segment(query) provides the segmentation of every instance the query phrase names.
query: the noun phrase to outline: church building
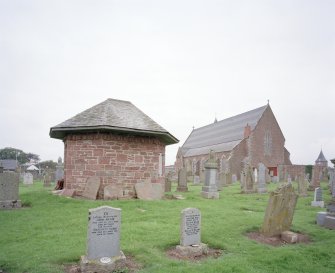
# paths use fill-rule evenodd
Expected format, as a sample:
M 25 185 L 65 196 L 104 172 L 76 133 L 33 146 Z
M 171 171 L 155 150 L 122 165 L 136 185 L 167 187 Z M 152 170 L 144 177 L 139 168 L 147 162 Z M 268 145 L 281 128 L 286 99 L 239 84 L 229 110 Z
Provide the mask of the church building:
M 260 161 L 267 167 L 271 176 L 278 177 L 278 165 L 291 165 L 290 156 L 288 151 L 285 147 L 285 138 L 269 104 L 263 106 L 229 118 L 219 121 L 215 120 L 214 123 L 193 130 L 183 145 L 179 148 L 175 165 L 177 170 L 183 167 L 185 167 L 189 176 L 196 175 L 203 176 L 204 168 L 204 164 L 211 149 L 216 153 L 219 171 L 228 171 L 239 178 L 242 170 L 242 161 L 248 158 L 249 164 L 255 169 Z

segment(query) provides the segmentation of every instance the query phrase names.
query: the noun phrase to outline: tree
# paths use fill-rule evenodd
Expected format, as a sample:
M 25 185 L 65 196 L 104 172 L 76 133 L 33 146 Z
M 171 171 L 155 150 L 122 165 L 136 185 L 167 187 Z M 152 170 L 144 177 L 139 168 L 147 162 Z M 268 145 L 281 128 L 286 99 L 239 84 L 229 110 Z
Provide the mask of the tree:
M 57 163 L 51 160 L 47 160 L 49 161 L 43 161 L 39 163 L 39 167 L 41 171 L 43 171 L 47 169 L 47 166 L 49 170 L 55 171 L 56 169 Z
M 39 161 L 40 160 L 38 155 L 32 153 L 28 153 L 28 154 L 23 151 L 22 150 L 10 147 L 5 147 L 7 148 L 0 149 L 0 159 L 13 159 L 17 160 L 21 165 L 30 161 L 30 159 L 35 159 L 33 160 Z

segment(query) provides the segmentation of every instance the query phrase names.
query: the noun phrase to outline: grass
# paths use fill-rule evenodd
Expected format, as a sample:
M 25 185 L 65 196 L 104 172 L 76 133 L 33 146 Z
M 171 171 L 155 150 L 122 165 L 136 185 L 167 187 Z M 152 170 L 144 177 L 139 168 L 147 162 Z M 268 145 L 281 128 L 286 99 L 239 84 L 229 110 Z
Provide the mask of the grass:
M 20 197 L 25 207 L 17 210 L 0 210 L 0 269 L 10 273 L 63 273 L 63 264 L 77 263 L 86 250 L 87 223 L 88 209 L 104 205 L 122 208 L 121 249 L 128 255 L 132 255 L 143 267 L 140 272 L 181 272 L 204 272 L 208 273 L 227 272 L 257 272 L 261 273 L 276 272 L 312 272 L 335 273 L 335 231 L 322 228 L 315 224 L 316 213 L 323 209 L 311 207 L 310 203 L 313 198 L 312 191 L 307 198 L 299 198 L 291 230 L 307 234 L 311 237 L 312 243 L 274 247 L 258 243 L 245 237 L 246 232 L 259 229 L 262 223 L 269 194 L 256 194 L 242 195 L 237 184 L 223 189 L 218 200 L 208 200 L 200 197 L 201 186 L 189 185 L 189 192 L 185 193 L 186 200 L 171 200 L 151 201 L 133 200 L 111 201 L 93 201 L 72 199 L 51 195 L 50 189 L 44 189 L 41 182 L 35 183 L 32 187 L 20 185 Z M 196 207 L 202 212 L 202 241 L 211 247 L 223 249 L 224 253 L 220 258 L 192 262 L 172 260 L 166 256 L 165 250 L 179 244 L 180 211 L 188 207 Z M 331 199 L 325 181 L 322 186 L 326 203 Z M 276 187 L 272 184 L 268 188 L 272 190 Z

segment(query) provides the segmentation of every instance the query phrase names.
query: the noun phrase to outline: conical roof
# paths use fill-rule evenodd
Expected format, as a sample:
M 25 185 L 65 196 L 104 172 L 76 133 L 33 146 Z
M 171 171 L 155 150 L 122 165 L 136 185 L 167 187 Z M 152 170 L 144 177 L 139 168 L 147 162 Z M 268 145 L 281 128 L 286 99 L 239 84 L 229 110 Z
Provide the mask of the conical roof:
M 325 157 L 322 150 L 321 150 L 319 155 L 316 161 L 314 162 L 327 162 L 326 158 Z
M 63 139 L 68 133 L 93 132 L 112 132 L 127 133 L 139 135 L 150 135 L 158 137 L 166 144 L 173 144 L 178 142 L 178 139 L 176 138 L 140 110 L 130 102 L 126 101 L 112 99 L 108 99 L 103 102 L 88 109 L 65 121 L 55 126 L 50 128 L 50 137 L 54 138 Z

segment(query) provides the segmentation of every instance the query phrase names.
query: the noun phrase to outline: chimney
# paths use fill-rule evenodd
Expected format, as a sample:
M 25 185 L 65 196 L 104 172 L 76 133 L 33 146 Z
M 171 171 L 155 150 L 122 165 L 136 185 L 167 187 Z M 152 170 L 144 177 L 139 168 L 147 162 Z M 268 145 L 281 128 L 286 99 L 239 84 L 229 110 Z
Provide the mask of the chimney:
M 250 128 L 249 124 L 247 124 L 244 129 L 244 138 L 246 138 L 250 136 L 251 132 L 251 126 Z

